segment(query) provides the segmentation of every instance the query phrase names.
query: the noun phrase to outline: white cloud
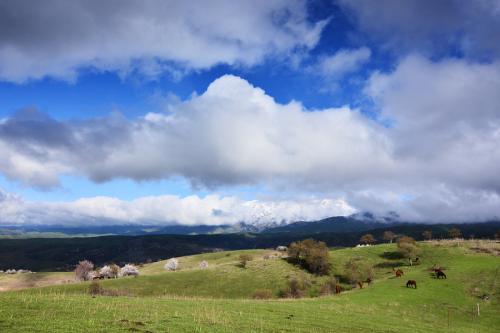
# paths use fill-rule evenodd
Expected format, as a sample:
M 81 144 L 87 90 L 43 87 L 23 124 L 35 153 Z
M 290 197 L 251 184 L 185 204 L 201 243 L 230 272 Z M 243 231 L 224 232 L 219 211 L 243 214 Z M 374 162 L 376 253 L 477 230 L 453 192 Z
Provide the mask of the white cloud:
M 319 110 L 307 110 L 299 103 L 279 104 L 262 90 L 235 76 L 224 76 L 214 81 L 202 95 L 171 104 L 165 113 L 151 113 L 134 120 L 127 120 L 117 114 L 84 122 L 61 122 L 29 110 L 5 119 L 0 126 L 1 173 L 12 179 L 40 187 L 55 186 L 62 173 L 85 176 L 96 181 L 125 178 L 141 181 L 179 176 L 189 179 L 194 185 L 216 188 L 221 185 L 259 184 L 290 193 L 312 192 L 321 197 L 345 198 L 350 205 L 360 210 L 395 211 L 406 219 L 422 220 L 437 219 L 460 220 L 464 218 L 482 220 L 499 216 L 496 207 L 500 185 L 497 170 L 500 163 L 500 114 L 497 109 L 500 102 L 500 63 L 472 63 L 462 60 L 430 61 L 418 56 L 406 57 L 392 72 L 373 74 L 366 85 L 365 94 L 372 98 L 380 112 L 379 117 L 392 125 L 385 126 L 348 107 Z M 374 193 L 381 197 L 374 201 Z
M 357 49 L 344 49 L 339 51 L 333 55 L 321 57 L 313 69 L 318 74 L 323 76 L 332 77 L 335 79 L 339 79 L 349 73 L 354 72 L 360 68 L 364 64 L 369 61 L 371 54 L 370 49 L 364 47 Z
M 192 225 L 213 225 L 232 224 L 243 222 L 256 224 L 274 222 L 278 223 L 305 220 L 315 220 L 338 215 L 350 215 L 356 211 L 351 207 L 342 199 L 309 199 L 297 201 L 291 200 L 258 200 L 244 201 L 234 197 L 223 197 L 216 195 L 211 195 L 204 197 L 193 196 L 181 197 L 170 195 L 139 198 L 131 201 L 124 201 L 109 197 L 99 197 L 85 198 L 70 202 L 58 202 L 26 201 L 17 196 L 0 191 L 0 207 L 3 213 L 0 221 L 0 225 L 35 224 L 54 224 L 71 226 L 83 224 L 89 225 L 118 224 L 169 225 L 173 224 Z
M 205 69 L 220 63 L 249 66 L 259 63 L 269 56 L 287 57 L 297 49 L 309 49 L 315 46 L 326 22 L 308 23 L 305 0 L 241 1 L 216 0 L 208 2 L 198 1 L 165 1 L 159 0 L 145 1 L 66 1 L 51 0 L 43 2 L 3 1 L 0 5 L 0 79 L 17 82 L 49 76 L 73 81 L 82 67 L 106 71 L 117 71 L 124 75 L 135 71 L 154 76 L 166 72 L 178 73 L 177 69 Z

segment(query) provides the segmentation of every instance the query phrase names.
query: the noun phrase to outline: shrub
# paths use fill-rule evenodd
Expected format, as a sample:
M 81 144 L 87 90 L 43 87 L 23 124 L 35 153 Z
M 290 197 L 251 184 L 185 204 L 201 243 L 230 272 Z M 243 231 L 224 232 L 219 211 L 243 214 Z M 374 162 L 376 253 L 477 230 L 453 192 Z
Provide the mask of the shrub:
M 103 277 L 104 278 L 112 278 L 117 277 L 113 275 L 113 272 L 110 266 L 106 265 L 99 270 L 99 275 Z
M 119 266 L 115 264 L 111 264 L 110 266 L 111 272 L 111 274 L 113 278 L 117 278 L 120 274 L 120 268 Z
M 131 264 L 126 264 L 125 266 L 121 268 L 120 275 L 123 276 L 137 276 L 139 275 L 139 271 L 137 267 Z
M 92 272 L 94 268 L 94 264 L 88 260 L 84 260 L 79 262 L 75 269 L 75 275 L 77 279 L 77 280 L 81 280 L 86 281 L 90 279 L 91 279 L 91 272 Z
M 89 286 L 88 290 L 89 294 L 93 296 L 97 295 L 101 295 L 103 292 L 103 290 L 99 283 L 96 281 L 92 281 L 90 285 Z
M 336 289 L 337 281 L 335 278 L 336 277 L 331 277 L 322 284 L 320 288 L 320 294 L 323 295 L 327 295 L 334 294 Z
M 251 255 L 247 254 L 241 254 L 239 257 L 240 268 L 241 267 L 245 269 L 248 262 L 253 260 L 253 257 Z
M 178 259 L 174 258 L 171 258 L 170 260 L 169 258 L 164 266 L 164 269 L 168 271 L 175 271 L 177 270 L 179 265 L 178 263 Z
M 272 292 L 271 290 L 267 289 L 264 289 L 260 290 L 256 290 L 253 295 L 253 298 L 256 299 L 269 299 L 273 297 Z
M 410 266 L 411 266 L 413 262 L 412 259 L 418 255 L 420 251 L 417 245 L 415 240 L 411 237 L 403 236 L 398 239 L 398 245 L 397 243 L 399 253 L 401 256 L 408 259 Z
M 353 285 L 359 282 L 363 282 L 374 278 L 374 272 L 372 267 L 368 264 L 356 259 L 352 258 L 345 265 L 345 276 L 349 282 Z
M 305 240 L 291 243 L 288 249 L 289 260 L 294 263 L 300 265 L 307 270 L 312 273 L 320 275 L 324 275 L 328 274 L 331 267 L 329 259 L 329 250 L 325 243 L 316 241 L 312 239 L 307 239 Z

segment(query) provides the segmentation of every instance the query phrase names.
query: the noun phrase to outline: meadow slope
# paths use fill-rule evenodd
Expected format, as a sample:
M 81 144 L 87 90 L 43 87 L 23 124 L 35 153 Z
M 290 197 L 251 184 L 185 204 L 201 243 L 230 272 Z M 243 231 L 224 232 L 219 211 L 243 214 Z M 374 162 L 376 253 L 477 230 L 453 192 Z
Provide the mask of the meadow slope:
M 143 265 L 139 278 L 125 278 L 100 282 L 102 288 L 118 296 L 101 296 L 93 297 L 88 294 L 88 283 L 71 284 L 0 293 L 0 332 L 7 332 L 220 332 L 427 332 L 431 331 L 452 332 L 497 332 L 500 325 L 500 257 L 498 251 L 499 243 L 453 242 L 436 243 L 421 243 L 421 265 L 410 267 L 395 255 L 396 245 L 388 244 L 364 248 L 348 248 L 331 251 L 332 270 L 346 290 L 351 288 L 344 278 L 344 263 L 353 258 L 374 267 L 375 282 L 365 288 L 346 291 L 339 295 L 317 297 L 319 288 L 325 278 L 313 276 L 281 259 L 262 259 L 274 251 L 259 250 L 210 253 L 180 258 L 181 271 L 165 273 L 162 262 Z M 250 299 L 257 289 L 269 289 L 276 298 L 280 288 L 284 287 L 291 276 L 309 280 L 311 285 L 305 298 L 258 300 Z M 437 281 L 428 269 L 436 264 L 445 268 L 448 279 Z M 243 252 L 251 254 L 254 258 L 245 269 L 238 266 L 238 256 Z M 402 278 L 394 278 L 391 267 L 402 267 L 406 275 Z M 418 290 L 405 288 L 408 278 L 418 281 Z M 202 259 L 210 263 L 209 269 L 201 270 L 197 266 Z M 476 315 L 479 303 L 480 316 Z M 481 299 L 486 294 L 489 300 Z

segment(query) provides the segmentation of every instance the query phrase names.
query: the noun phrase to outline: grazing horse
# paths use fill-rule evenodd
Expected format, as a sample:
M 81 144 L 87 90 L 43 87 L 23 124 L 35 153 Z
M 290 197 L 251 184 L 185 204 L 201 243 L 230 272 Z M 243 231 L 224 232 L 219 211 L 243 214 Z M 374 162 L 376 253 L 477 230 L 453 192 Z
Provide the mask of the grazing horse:
M 438 279 L 442 278 L 447 279 L 447 276 L 446 275 L 442 270 L 438 269 L 436 271 L 435 269 L 435 274 L 437 278 Z
M 412 287 L 416 288 L 415 289 L 417 288 L 417 284 L 415 280 L 408 280 L 406 284 L 406 286 L 407 288 Z
M 357 283 L 360 289 L 364 288 L 363 287 L 363 282 L 360 281 L 358 282 Z
M 340 294 L 342 290 L 342 287 L 340 285 L 336 285 L 335 288 L 335 292 L 336 294 Z

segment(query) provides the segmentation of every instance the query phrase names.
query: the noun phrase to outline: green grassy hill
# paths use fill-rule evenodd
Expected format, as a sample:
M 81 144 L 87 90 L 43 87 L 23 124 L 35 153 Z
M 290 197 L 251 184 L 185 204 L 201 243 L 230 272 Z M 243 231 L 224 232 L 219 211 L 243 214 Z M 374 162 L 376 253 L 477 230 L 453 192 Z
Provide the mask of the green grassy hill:
M 431 331 L 452 332 L 497 332 L 500 325 L 500 244 L 479 242 L 443 243 L 421 243 L 420 265 L 409 267 L 394 255 L 395 245 L 381 245 L 363 248 L 349 248 L 330 251 L 333 271 L 345 289 L 352 288 L 345 281 L 345 262 L 353 258 L 374 268 L 375 280 L 369 287 L 345 291 L 339 295 L 316 297 L 325 277 L 316 277 L 280 259 L 263 259 L 273 251 L 257 250 L 212 253 L 179 258 L 181 271 L 167 272 L 163 270 L 164 261 L 141 266 L 141 277 L 101 281 L 100 286 L 118 296 L 90 296 L 87 292 L 89 283 L 72 284 L 0 293 L 0 332 L 195 332 L 427 332 Z M 311 282 L 305 299 L 277 299 L 278 292 L 292 276 Z M 449 279 L 437 281 L 428 269 L 436 264 L 444 267 Z M 258 289 L 269 289 L 275 297 L 270 300 L 252 300 L 252 295 Z M 241 253 L 250 253 L 254 259 L 244 268 L 239 267 L 238 258 Z M 402 267 L 405 272 L 404 278 L 394 278 L 391 267 Z M 407 279 L 417 280 L 418 290 L 405 288 Z M 209 269 L 201 270 L 197 267 L 202 260 L 208 260 Z M 481 295 L 488 295 L 489 300 L 482 300 Z M 477 303 L 481 315 L 477 317 Z

